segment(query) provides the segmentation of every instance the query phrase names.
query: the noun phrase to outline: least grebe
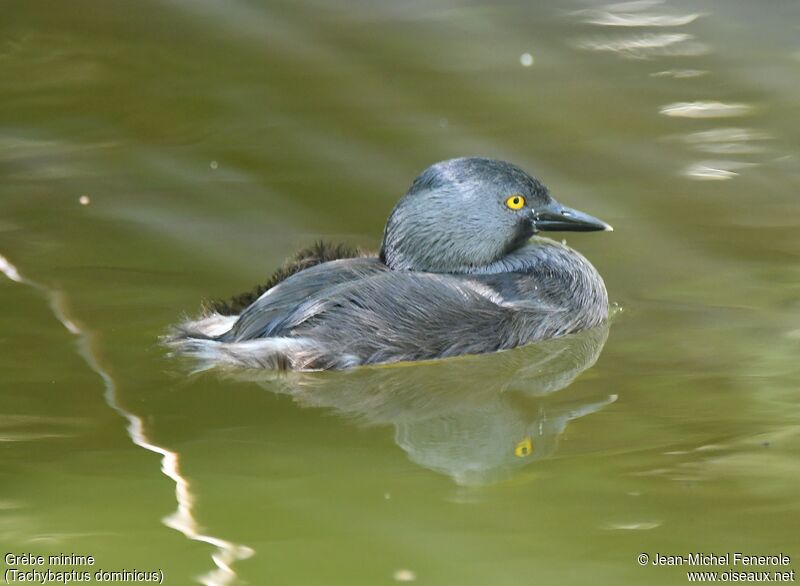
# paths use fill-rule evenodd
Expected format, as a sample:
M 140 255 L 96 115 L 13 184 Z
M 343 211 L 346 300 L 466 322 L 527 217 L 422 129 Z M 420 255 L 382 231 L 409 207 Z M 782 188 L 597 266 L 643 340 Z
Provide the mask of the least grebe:
M 459 158 L 434 164 L 417 177 L 389 215 L 379 256 L 360 254 L 352 258 L 340 258 L 301 269 L 266 290 L 236 316 L 214 312 L 178 327 L 167 341 L 178 353 L 193 355 L 207 365 L 231 365 L 276 369 L 342 369 L 359 365 L 422 360 L 497 351 L 590 328 L 608 319 L 608 301 L 605 286 L 598 272 L 582 255 L 563 244 L 535 236 L 538 231 L 587 231 L 612 230 L 607 223 L 556 202 L 540 181 L 513 164 L 485 158 Z

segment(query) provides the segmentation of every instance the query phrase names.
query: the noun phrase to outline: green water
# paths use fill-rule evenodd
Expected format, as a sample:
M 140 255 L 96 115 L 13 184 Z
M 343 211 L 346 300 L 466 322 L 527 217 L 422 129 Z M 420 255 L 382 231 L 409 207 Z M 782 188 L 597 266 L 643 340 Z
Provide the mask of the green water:
M 705 553 L 788 554 L 794 570 L 800 557 L 800 220 L 798 154 L 800 139 L 800 4 L 790 1 L 637 2 L 618 7 L 575 1 L 531 3 L 202 0 L 120 2 L 10 0 L 4 4 L 0 29 L 0 254 L 5 259 L 0 284 L 0 554 L 92 554 L 97 563 L 77 568 L 163 570 L 165 584 L 372 585 L 410 581 L 429 585 L 684 584 L 687 568 L 639 566 L 637 555 Z M 297 247 L 322 237 L 377 248 L 387 213 L 417 173 L 436 160 L 470 154 L 509 159 L 540 176 L 559 200 L 614 224 L 615 232 L 567 236 L 603 273 L 612 301 L 621 307 L 609 329 L 503 354 L 390 368 L 279 377 L 253 373 L 189 376 L 157 346 L 158 335 L 205 299 L 234 294 L 263 278 Z

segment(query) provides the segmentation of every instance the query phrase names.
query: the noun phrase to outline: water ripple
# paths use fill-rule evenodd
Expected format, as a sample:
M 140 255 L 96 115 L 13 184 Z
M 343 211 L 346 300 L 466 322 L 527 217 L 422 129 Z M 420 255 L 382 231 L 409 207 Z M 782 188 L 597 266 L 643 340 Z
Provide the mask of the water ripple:
M 661 107 L 660 113 L 664 115 L 673 117 L 696 118 L 713 118 L 734 117 L 743 116 L 749 114 L 753 111 L 753 106 L 745 103 L 727 103 L 716 101 L 696 101 L 692 102 L 677 102 Z
M 672 69 L 656 72 L 650 74 L 651 77 L 670 77 L 676 79 L 684 79 L 700 77 L 708 74 L 709 72 L 705 70 L 691 69 Z
M 654 529 L 662 525 L 662 521 L 640 521 L 642 522 L 620 523 L 608 523 L 602 527 L 603 529 L 610 530 L 632 530 L 637 531 Z
M 691 133 L 684 136 L 684 140 L 691 144 L 697 144 L 718 143 L 758 141 L 772 139 L 771 135 L 765 132 L 753 129 L 745 128 L 727 127 Z
M 701 152 L 720 155 L 743 155 L 760 153 L 767 150 L 763 144 L 752 144 L 757 141 L 763 142 L 772 138 L 768 133 L 746 128 L 718 128 L 712 130 L 690 133 L 676 138 L 691 146 L 695 150 Z
M 691 164 L 683 171 L 683 175 L 695 180 L 726 180 L 731 179 L 739 175 L 738 171 L 745 168 L 754 166 L 756 163 L 728 160 L 716 160 L 712 161 L 701 161 Z
M 663 4 L 663 0 L 632 0 L 630 1 L 610 4 L 605 7 L 608 10 L 616 12 L 624 11 L 625 12 L 636 12 L 646 10 Z
M 690 23 L 701 17 L 705 13 L 676 14 L 655 13 L 647 11 L 663 4 L 663 0 L 635 0 L 630 2 L 614 3 L 600 7 L 575 11 L 573 14 L 584 16 L 585 23 L 606 26 L 633 26 L 656 27 L 683 26 Z
M 637 59 L 647 59 L 665 56 L 695 56 L 707 53 L 710 49 L 706 44 L 694 40 L 694 36 L 687 33 L 646 33 L 622 38 L 600 39 L 585 39 L 578 42 L 578 48 L 586 50 L 612 52 L 626 58 Z
M 684 15 L 648 14 L 601 12 L 599 11 L 584 20 L 585 23 L 603 26 L 638 27 L 665 27 L 682 26 L 690 23 L 704 15 L 701 13 L 695 13 Z

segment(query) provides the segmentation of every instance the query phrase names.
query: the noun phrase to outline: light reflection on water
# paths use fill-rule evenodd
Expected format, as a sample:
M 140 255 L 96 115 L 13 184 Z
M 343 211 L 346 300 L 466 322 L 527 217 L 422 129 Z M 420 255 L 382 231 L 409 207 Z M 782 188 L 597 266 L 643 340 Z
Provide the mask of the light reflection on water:
M 686 79 L 704 76 L 708 74 L 708 71 L 695 69 L 671 69 L 655 72 L 650 74 L 651 77 L 671 77 L 677 79 Z
M 660 113 L 664 115 L 673 117 L 696 118 L 723 118 L 744 116 L 752 112 L 753 109 L 751 105 L 742 103 L 727 103 L 712 101 L 698 101 L 694 102 L 679 102 L 666 105 L 661 108 Z
M 658 12 L 666 7 L 662 0 L 645 0 L 637 2 L 614 3 L 594 9 L 586 9 L 575 12 L 575 14 L 581 16 L 585 23 L 603 26 L 640 27 L 676 27 L 689 24 L 701 17 L 704 13 L 672 14 Z M 649 11 L 655 7 L 656 11 Z
M 703 55 L 711 49 L 704 43 L 697 41 L 693 34 L 682 32 L 656 33 L 652 32 L 643 32 L 635 35 L 619 35 L 597 39 L 584 39 L 578 43 L 578 47 L 587 50 L 611 52 L 627 58 L 640 59 L 651 59 L 661 57 L 685 57 Z M 673 15 L 647 11 L 651 8 L 659 6 L 661 2 L 635 3 L 612 4 L 599 9 L 586 9 L 573 13 L 584 23 L 597 26 L 608 27 L 659 28 L 668 27 L 675 28 L 690 24 L 702 16 L 702 12 L 682 15 Z
M 0 271 L 11 280 L 40 292 L 49 300 L 54 316 L 68 332 L 78 338 L 77 347 L 87 366 L 102 379 L 105 389 L 104 397 L 108 406 L 127 421 L 127 431 L 132 442 L 143 449 L 161 456 L 161 472 L 175 483 L 175 496 L 177 503 L 177 511 L 162 520 L 166 525 L 184 534 L 188 539 L 209 544 L 217 550 L 211 556 L 216 568 L 198 577 L 199 582 L 208 586 L 225 586 L 235 583 L 237 575 L 232 565 L 237 561 L 249 558 L 255 553 L 251 548 L 204 533 L 194 516 L 193 510 L 195 498 L 189 481 L 181 474 L 179 454 L 155 443 L 149 438 L 142 418 L 128 410 L 121 404 L 118 395 L 117 383 L 98 358 L 92 333 L 82 328 L 70 317 L 63 292 L 52 290 L 46 286 L 22 276 L 17 268 L 0 254 Z M 46 437 L 59 437 L 52 434 L 37 437 L 29 434 L 14 440 L 29 441 Z M 37 424 L 42 422 L 42 417 L 32 417 Z M 8 441 L 4 433 L 0 441 Z M 5 418 L 0 418 L 0 429 L 3 422 Z
M 615 53 L 623 57 L 649 60 L 670 57 L 695 57 L 712 52 L 713 48 L 682 28 L 693 23 L 706 13 L 668 14 L 652 12 L 664 8 L 664 2 L 654 2 L 611 4 L 598 9 L 586 9 L 573 13 L 586 24 L 609 27 L 636 27 L 646 29 L 676 28 L 675 32 L 643 32 L 636 35 L 620 35 L 598 39 L 583 39 L 578 44 L 578 48 Z M 663 105 L 658 110 L 664 116 L 699 120 L 750 116 L 758 110 L 754 104 L 741 102 L 726 102 L 718 100 L 694 100 L 675 102 Z M 759 145 L 744 144 L 749 138 L 721 138 L 728 130 L 724 128 L 690 133 L 686 142 L 695 143 L 696 150 L 718 155 L 745 156 L 763 153 L 766 149 Z M 725 180 L 738 177 L 743 171 L 758 165 L 759 161 L 734 159 L 697 160 L 684 166 L 680 173 L 685 177 L 696 180 Z M 682 68 L 651 72 L 649 76 L 658 78 L 691 79 L 714 73 L 704 69 Z M 754 131 L 750 136 L 757 136 L 760 131 Z
M 630 14 L 606 12 L 597 14 L 586 19 L 586 23 L 605 26 L 646 27 L 665 27 L 680 26 L 691 23 L 702 15 L 697 13 L 680 16 L 673 16 L 657 14 Z
M 679 56 L 683 57 L 701 55 L 709 51 L 705 44 L 694 42 L 692 35 L 684 33 L 666 33 L 662 34 L 650 33 L 644 33 L 638 35 L 609 39 L 589 39 L 583 40 L 578 43 L 579 48 L 597 51 L 605 51 L 619 54 L 624 57 L 636 59 L 649 59 L 658 57 Z

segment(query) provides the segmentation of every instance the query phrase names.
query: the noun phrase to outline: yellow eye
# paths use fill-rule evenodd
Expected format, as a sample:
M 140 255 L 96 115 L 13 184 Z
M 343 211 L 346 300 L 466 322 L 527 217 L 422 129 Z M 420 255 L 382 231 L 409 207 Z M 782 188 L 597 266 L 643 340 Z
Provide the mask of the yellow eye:
M 520 210 L 525 204 L 525 199 L 522 195 L 516 194 L 506 199 L 505 203 L 507 207 L 513 210 Z
M 514 450 L 515 456 L 520 458 L 529 456 L 533 451 L 533 445 L 532 441 L 530 437 L 526 437 L 516 445 Z

